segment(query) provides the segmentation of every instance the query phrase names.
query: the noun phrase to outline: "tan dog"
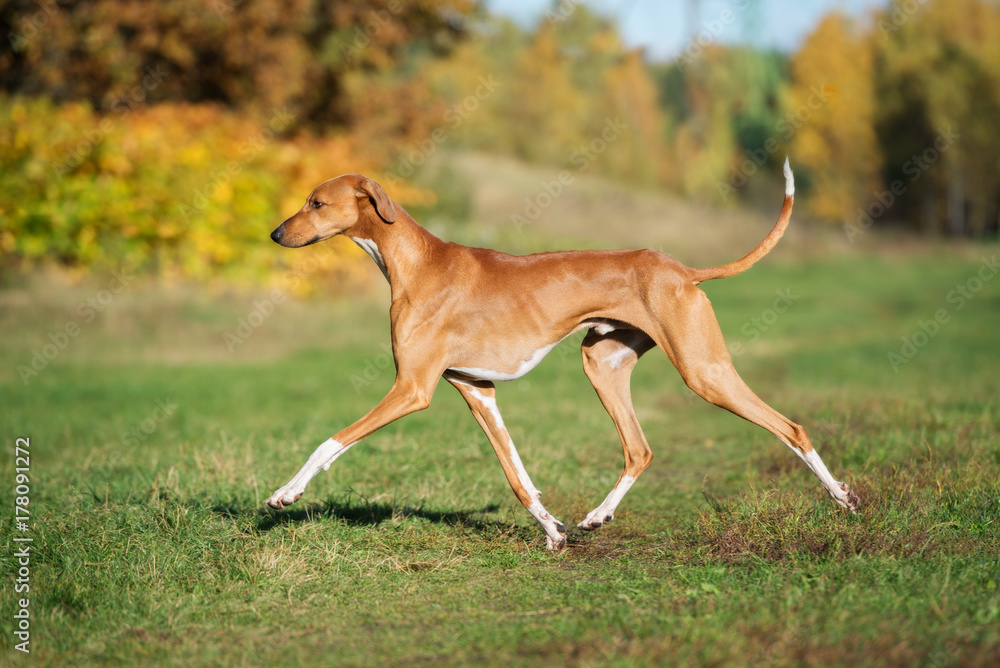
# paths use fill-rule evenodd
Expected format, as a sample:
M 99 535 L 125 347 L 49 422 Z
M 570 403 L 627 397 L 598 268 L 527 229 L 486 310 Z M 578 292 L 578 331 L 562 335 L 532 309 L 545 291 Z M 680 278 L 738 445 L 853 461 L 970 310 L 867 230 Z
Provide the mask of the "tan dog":
M 266 501 L 273 509 L 288 506 L 300 498 L 309 480 L 357 442 L 400 417 L 427 407 L 441 376 L 460 392 L 492 444 L 516 497 L 544 527 L 549 549 L 562 549 L 566 543 L 566 528 L 544 508 L 510 438 L 497 406 L 494 382 L 517 379 L 532 369 L 557 343 L 578 330 L 589 329 L 582 343 L 584 369 L 620 434 L 626 466 L 608 497 L 577 526 L 592 531 L 611 521 L 619 502 L 653 458 L 630 402 L 630 375 L 639 357 L 655 346 L 662 348 L 694 393 L 772 432 L 803 460 L 838 504 L 855 512 L 860 500 L 847 486 L 832 477 L 803 429 L 767 405 L 746 386 L 734 369 L 710 302 L 697 285 L 702 281 L 740 274 L 768 253 L 782 235 L 790 219 L 794 188 L 791 170 L 785 162 L 786 193 L 779 219 L 767 237 L 750 253 L 736 262 L 707 269 L 691 269 L 666 254 L 649 250 L 551 252 L 519 257 L 442 241 L 420 226 L 370 178 L 349 174 L 324 182 L 311 193 L 302 209 L 275 229 L 270 238 L 285 247 L 300 247 L 345 234 L 371 255 L 391 286 L 391 335 L 397 375 L 389 394 L 364 417 L 320 445 L 297 474 Z

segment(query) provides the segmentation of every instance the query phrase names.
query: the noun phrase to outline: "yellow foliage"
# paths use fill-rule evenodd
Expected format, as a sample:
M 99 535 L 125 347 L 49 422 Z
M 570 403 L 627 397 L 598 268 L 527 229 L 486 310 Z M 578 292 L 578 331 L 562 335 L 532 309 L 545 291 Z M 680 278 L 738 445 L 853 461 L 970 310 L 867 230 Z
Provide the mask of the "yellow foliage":
M 86 104 L 55 105 L 43 99 L 0 98 L 0 253 L 31 265 L 58 264 L 81 270 L 111 271 L 124 266 L 182 280 L 205 280 L 221 277 L 229 280 L 274 282 L 274 275 L 294 270 L 303 257 L 277 249 L 267 237 L 275 226 L 301 207 L 308 193 L 322 181 L 346 172 L 363 172 L 379 178 L 378 166 L 359 156 L 350 138 L 280 137 L 282 118 L 249 119 L 210 105 L 162 104 L 120 114 L 97 115 Z M 309 273 L 320 284 L 327 275 L 349 276 L 361 256 L 335 243 Z M 403 204 L 426 201 L 427 193 L 400 181 L 392 194 Z M 307 291 L 312 283 L 300 280 L 296 291 Z
M 705 47 L 702 56 L 687 66 L 687 84 L 685 92 L 690 110 L 690 118 L 677 130 L 674 142 L 675 161 L 679 172 L 678 179 L 683 191 L 706 202 L 718 195 L 718 183 L 724 179 L 736 155 L 737 144 L 732 127 L 733 101 L 744 84 L 735 77 L 731 60 L 733 56 L 722 46 L 712 44 Z
M 834 13 L 825 17 L 792 60 L 791 108 L 794 119 L 800 120 L 793 136 L 791 152 L 796 162 L 809 171 L 813 185 L 809 205 L 818 216 L 837 222 L 848 222 L 859 207 L 865 205 L 877 190 L 880 165 L 880 151 L 874 127 L 876 111 L 873 44 L 870 35 L 865 35 L 844 15 Z

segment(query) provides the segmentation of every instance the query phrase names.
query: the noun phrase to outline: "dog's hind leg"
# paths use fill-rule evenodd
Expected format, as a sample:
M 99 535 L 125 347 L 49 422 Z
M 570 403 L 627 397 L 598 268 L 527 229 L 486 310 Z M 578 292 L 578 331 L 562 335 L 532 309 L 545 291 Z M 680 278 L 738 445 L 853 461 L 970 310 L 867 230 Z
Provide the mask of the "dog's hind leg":
M 643 332 L 636 330 L 617 330 L 601 335 L 592 329 L 582 341 L 582 353 L 584 369 L 606 410 L 616 425 L 623 447 L 625 464 L 624 469 L 612 490 L 600 505 L 589 513 L 577 526 L 588 531 L 594 530 L 613 520 L 616 508 L 637 478 L 650 463 L 653 456 L 636 417 L 632 403 L 630 389 L 631 372 L 641 355 L 655 346 L 653 340 Z
M 492 382 L 465 380 L 446 373 L 443 377 L 460 392 L 494 448 L 509 483 L 518 499 L 543 527 L 547 538 L 547 545 L 550 550 L 562 550 L 566 544 L 566 530 L 564 525 L 550 514 L 540 502 L 541 493 L 533 484 L 522 463 L 497 407 L 495 386 Z
M 714 312 L 706 295 L 698 288 L 690 286 L 690 292 L 684 299 L 674 301 L 669 312 L 659 319 L 661 330 L 653 335 L 658 345 L 665 350 L 688 386 L 704 399 L 768 430 L 794 451 L 818 478 L 831 497 L 840 505 L 855 513 L 859 505 L 859 498 L 847 485 L 833 478 L 822 459 L 813 447 L 805 429 L 772 408 L 757 396 L 742 380 L 733 366 Z

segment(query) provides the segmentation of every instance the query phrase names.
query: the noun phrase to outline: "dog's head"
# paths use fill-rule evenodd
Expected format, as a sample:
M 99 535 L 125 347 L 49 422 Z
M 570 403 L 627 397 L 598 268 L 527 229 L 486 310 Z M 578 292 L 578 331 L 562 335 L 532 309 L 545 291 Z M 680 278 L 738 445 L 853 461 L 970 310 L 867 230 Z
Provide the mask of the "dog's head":
M 271 235 L 272 240 L 285 247 L 296 248 L 316 243 L 346 232 L 355 226 L 366 222 L 383 223 L 394 223 L 397 218 L 396 206 L 380 186 L 371 179 L 359 174 L 348 174 L 331 179 L 321 184 L 310 194 L 302 208 L 276 228 Z

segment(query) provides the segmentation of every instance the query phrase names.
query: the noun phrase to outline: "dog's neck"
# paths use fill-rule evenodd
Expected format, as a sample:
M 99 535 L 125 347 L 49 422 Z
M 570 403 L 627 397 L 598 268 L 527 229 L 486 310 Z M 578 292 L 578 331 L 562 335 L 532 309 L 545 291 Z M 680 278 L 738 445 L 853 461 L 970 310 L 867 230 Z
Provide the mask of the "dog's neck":
M 419 280 L 420 269 L 433 259 L 435 252 L 446 244 L 415 221 L 403 208 L 395 204 L 398 214 L 397 221 L 388 224 L 373 214 L 344 233 L 370 255 L 390 284 L 393 301 L 404 295 L 415 280 Z

